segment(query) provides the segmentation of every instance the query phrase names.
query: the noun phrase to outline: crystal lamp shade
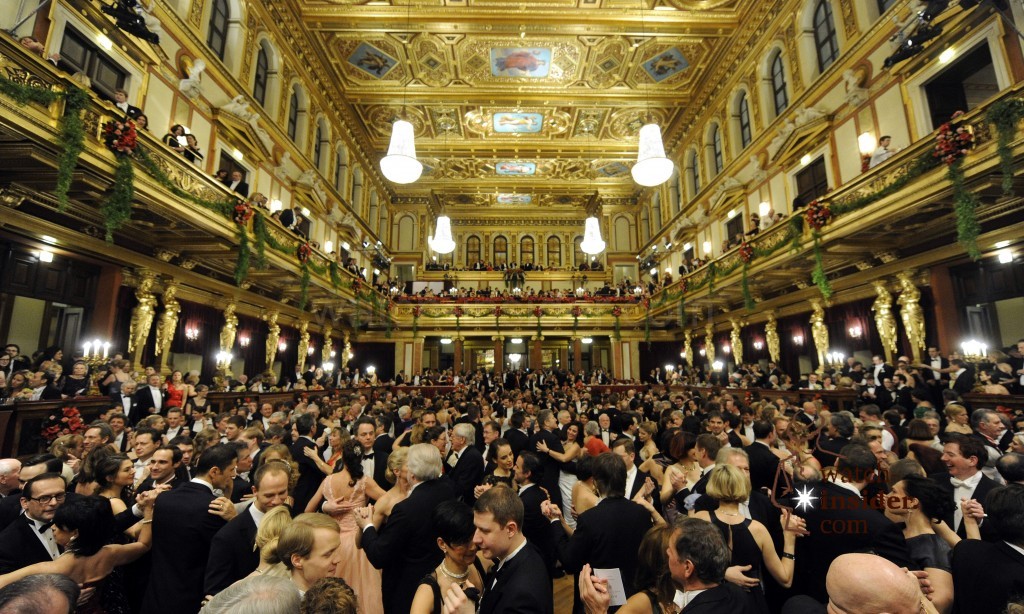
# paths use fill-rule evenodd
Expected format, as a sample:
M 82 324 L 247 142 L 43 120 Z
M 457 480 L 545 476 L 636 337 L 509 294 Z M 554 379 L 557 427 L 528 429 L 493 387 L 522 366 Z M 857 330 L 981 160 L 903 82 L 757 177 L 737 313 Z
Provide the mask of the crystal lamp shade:
M 640 130 L 637 162 L 633 167 L 631 172 L 635 181 L 642 186 L 649 187 L 660 185 L 669 179 L 674 171 L 674 164 L 665 154 L 660 127 L 656 124 L 651 123 L 643 126 Z
M 599 221 L 597 217 L 588 217 L 585 222 L 585 227 L 584 236 L 580 246 L 581 250 L 587 254 L 598 254 L 605 250 L 606 244 L 603 240 L 600 233 Z
M 447 215 L 442 215 L 437 218 L 434 236 L 428 238 L 428 244 L 432 251 L 442 254 L 447 254 L 453 252 L 456 246 L 452 236 L 450 219 Z
M 380 167 L 383 174 L 387 179 L 395 183 L 404 184 L 415 182 L 422 175 L 423 165 L 416 158 L 413 126 L 410 122 L 403 120 L 396 120 L 393 125 L 391 138 L 387 155 L 381 160 Z

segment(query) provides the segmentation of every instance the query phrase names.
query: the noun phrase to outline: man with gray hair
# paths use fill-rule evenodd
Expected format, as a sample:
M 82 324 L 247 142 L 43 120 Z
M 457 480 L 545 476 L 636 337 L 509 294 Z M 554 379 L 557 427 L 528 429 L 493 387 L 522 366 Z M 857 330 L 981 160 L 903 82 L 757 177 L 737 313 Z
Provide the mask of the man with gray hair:
M 79 586 L 70 578 L 61 574 L 33 574 L 12 583 L 0 589 L 0 612 L 22 614 L 71 614 L 75 611 L 80 592 Z
M 355 520 L 362 532 L 361 545 L 369 561 L 376 568 L 382 570 L 382 590 L 385 614 L 408 614 L 420 580 L 441 562 L 443 554 L 437 547 L 436 534 L 432 526 L 432 514 L 437 505 L 454 497 L 449 480 L 439 479 L 442 471 L 442 461 L 439 450 L 428 442 L 410 446 L 406 462 L 410 490 L 407 498 L 394 506 L 386 524 L 378 531 L 372 524 L 372 506 L 355 510 Z
M 482 480 L 484 472 L 484 462 L 481 452 L 472 444 L 475 440 L 476 430 L 472 423 L 463 422 L 454 425 L 450 434 L 451 448 L 445 460 L 447 467 L 446 478 L 451 480 L 456 496 L 466 503 L 471 504 L 474 500 L 474 489 Z
M 988 457 L 982 469 L 983 474 L 1001 484 L 1005 483 L 996 468 L 996 462 L 1008 447 L 1013 435 L 1005 426 L 998 412 L 990 409 L 977 409 L 970 415 L 970 424 L 975 432 L 969 436 L 977 440 L 985 447 Z M 1002 445 L 1005 439 L 1006 445 Z
M 19 460 L 12 458 L 0 459 L 0 498 L 5 498 L 20 492 L 20 487 L 19 476 L 22 465 Z
M 220 592 L 201 610 L 201 614 L 292 614 L 299 611 L 301 599 L 294 585 L 287 578 L 267 576 L 255 576 L 235 583 Z

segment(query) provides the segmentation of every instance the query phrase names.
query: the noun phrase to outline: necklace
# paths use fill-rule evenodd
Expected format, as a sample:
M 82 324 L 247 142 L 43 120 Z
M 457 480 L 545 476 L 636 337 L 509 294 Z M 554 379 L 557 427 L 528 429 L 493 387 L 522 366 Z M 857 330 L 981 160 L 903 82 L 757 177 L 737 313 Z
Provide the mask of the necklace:
M 443 559 L 439 567 L 439 568 L 443 575 L 454 580 L 463 580 L 467 578 L 469 573 L 468 568 L 466 572 L 459 574 L 454 573 L 447 569 L 447 568 Z

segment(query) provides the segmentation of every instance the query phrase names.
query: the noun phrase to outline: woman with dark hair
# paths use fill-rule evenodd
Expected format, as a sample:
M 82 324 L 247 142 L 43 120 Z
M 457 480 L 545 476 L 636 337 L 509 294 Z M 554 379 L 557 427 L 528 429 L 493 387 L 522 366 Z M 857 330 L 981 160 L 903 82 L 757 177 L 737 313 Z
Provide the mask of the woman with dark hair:
M 28 370 L 17 370 L 7 379 L 7 385 L 2 395 L 7 403 L 11 403 L 19 399 L 26 400 L 31 398 L 33 391 L 28 385 L 30 374 Z
M 574 421 L 559 432 L 564 451 L 560 453 L 550 449 L 543 441 L 538 440 L 536 447 L 539 453 L 548 455 L 560 462 L 558 485 L 562 498 L 563 516 L 570 527 L 575 529 L 575 520 L 572 516 L 571 505 L 571 497 L 574 485 L 577 481 L 576 468 L 578 458 L 587 452 L 579 444 L 582 428 L 579 422 Z
M 942 460 L 941 452 L 931 447 L 934 437 L 924 419 L 916 418 L 907 423 L 906 435 L 899 445 L 901 458 L 909 458 L 919 461 L 929 474 L 947 470 Z
M 903 532 L 911 560 L 927 572 L 933 591 L 929 596 L 939 612 L 948 612 L 952 605 L 953 589 L 950 560 L 952 548 L 960 539 L 942 520 L 953 511 L 954 503 L 943 488 L 932 480 L 920 475 L 908 474 L 893 485 L 889 496 L 883 498 L 886 504 L 885 515 L 894 522 L 904 524 Z M 969 538 L 980 539 L 977 522 L 968 514 L 964 514 L 964 525 Z
M 125 455 L 115 454 L 106 457 L 97 463 L 95 467 L 95 480 L 99 484 L 98 495 L 109 500 L 114 514 L 118 514 L 126 510 L 131 488 L 134 482 L 134 464 Z
M 448 442 L 448 430 L 439 424 L 436 426 L 430 427 L 425 430 L 423 434 L 423 443 L 429 443 L 438 449 L 443 459 L 446 453 Z
M 124 600 L 102 590 L 102 586 L 115 568 L 133 562 L 149 550 L 151 542 L 151 525 L 153 508 L 149 500 L 143 502 L 144 516 L 137 542 L 129 544 L 109 544 L 115 530 L 114 516 L 108 502 L 97 496 L 69 498 L 58 508 L 54 516 L 53 532 L 55 541 L 65 550 L 58 558 L 28 566 L 0 577 L 0 588 L 30 575 L 48 573 L 66 575 L 84 588 L 97 587 L 93 596 L 74 611 L 80 614 L 119 614 L 127 611 Z
M 183 126 L 179 124 L 176 124 L 171 127 L 169 131 L 162 139 L 163 143 L 181 155 L 185 150 L 185 146 L 180 143 L 179 138 L 185 136 L 185 130 Z
M 442 610 L 442 598 L 454 583 L 465 589 L 467 582 L 476 588 L 479 597 L 479 590 L 483 585 L 483 571 L 476 555 L 478 548 L 473 540 L 475 531 L 473 511 L 467 504 L 455 500 L 450 500 L 442 503 L 435 508 L 432 515 L 433 530 L 437 536 L 437 545 L 444 554 L 443 560 L 433 571 L 422 579 L 413 599 L 410 612 L 414 614 L 440 614 Z
M 341 546 L 338 550 L 339 559 L 334 576 L 348 579 L 359 597 L 362 613 L 371 614 L 383 611 L 380 573 L 369 561 L 364 551 L 357 547 L 357 535 L 360 531 L 353 514 L 354 510 L 365 507 L 369 499 L 378 500 L 386 493 L 371 477 L 363 474 L 361 443 L 354 439 L 350 439 L 342 445 L 341 470 L 325 478 L 305 509 L 306 513 L 318 511 L 322 502 L 324 511 L 337 521 L 340 529 Z
M 488 452 L 487 466 L 494 468 L 484 476 L 482 484 L 492 486 L 501 483 L 511 487 L 514 476 L 515 457 L 509 442 L 503 438 L 498 438 L 492 442 Z
M 599 501 L 592 471 L 595 457 L 585 454 L 577 462 L 576 473 L 577 481 L 574 485 L 571 498 L 573 515 L 577 518 L 583 513 L 597 505 Z
M 675 529 L 672 524 L 662 524 L 654 526 L 646 532 L 638 550 L 634 585 L 639 591 L 628 598 L 627 602 L 617 611 L 626 614 L 659 614 L 678 611 L 673 602 L 677 591 L 669 570 L 667 552 L 671 545 L 671 537 Z M 587 611 L 607 611 L 606 607 L 594 607 L 598 604 L 592 601 L 592 595 L 586 590 L 581 576 L 580 584 L 582 601 L 587 607 Z

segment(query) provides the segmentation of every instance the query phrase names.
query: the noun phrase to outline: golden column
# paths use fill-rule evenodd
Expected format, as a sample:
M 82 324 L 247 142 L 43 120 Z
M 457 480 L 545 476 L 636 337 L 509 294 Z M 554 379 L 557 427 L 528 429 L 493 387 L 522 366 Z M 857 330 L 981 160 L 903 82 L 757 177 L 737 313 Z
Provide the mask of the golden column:
M 883 347 L 886 363 L 893 364 L 893 356 L 897 350 L 897 326 L 892 307 L 893 299 L 888 289 L 886 279 L 878 279 L 872 283 L 877 296 L 871 308 L 874 313 L 875 325 Z
M 141 362 L 142 356 L 155 316 L 157 300 L 152 292 L 156 279 L 156 274 L 150 271 L 141 271 L 135 294 L 138 304 L 133 310 L 131 315 L 128 346 L 128 351 L 132 358 L 135 371 L 143 371 L 143 366 Z
M 494 358 L 494 372 L 499 373 L 504 371 L 504 343 L 505 337 L 502 335 L 491 336 L 494 343 L 493 350 Z
M 458 336 L 453 339 L 454 349 L 454 373 L 457 374 L 461 373 L 464 369 L 464 337 Z
M 159 369 L 161 374 L 166 375 L 170 373 L 170 369 L 168 365 L 168 359 L 170 352 L 170 348 L 177 326 L 181 307 L 176 298 L 176 294 L 179 288 L 178 282 L 169 278 L 165 282 L 165 286 L 162 298 L 164 309 L 157 322 L 155 355 L 159 357 Z
M 709 366 L 714 363 L 715 353 L 715 349 L 713 336 L 714 330 L 714 326 L 712 322 L 708 322 L 705 327 L 705 356 Z
M 682 356 L 688 367 L 693 367 L 693 354 L 692 349 L 693 331 L 687 328 L 684 332 L 684 336 L 682 352 Z
M 220 348 L 223 353 L 231 353 L 233 349 L 237 332 L 238 324 L 238 319 L 235 313 L 237 307 L 234 302 L 229 302 L 223 311 L 224 323 L 220 332 Z
M 737 367 L 743 363 L 743 348 L 741 336 L 740 334 L 743 323 L 741 320 L 734 318 L 730 318 L 731 327 L 730 338 L 731 350 Z
M 779 363 L 781 354 L 780 340 L 777 329 L 777 319 L 774 311 L 770 311 L 766 314 L 767 318 L 765 325 L 765 332 L 766 344 L 768 348 L 771 361 L 777 364 Z
M 280 327 L 277 322 L 280 315 L 279 310 L 271 310 L 263 315 L 262 319 L 267 322 L 268 327 L 268 331 L 265 348 L 266 374 L 273 374 L 273 367 L 278 347 L 280 336 Z
M 346 333 L 344 336 L 344 343 L 342 351 L 342 356 L 340 361 L 340 368 L 344 368 L 348 366 L 349 361 L 352 354 L 352 347 L 350 334 Z M 420 355 L 422 352 L 422 340 L 420 343 Z M 416 363 L 416 355 L 414 355 L 414 368 Z
M 813 299 L 810 301 L 812 308 L 812 313 L 810 319 L 812 337 L 816 348 L 818 360 L 818 365 L 816 372 L 820 374 L 824 372 L 825 362 L 825 358 L 828 352 L 829 342 L 829 333 L 824 321 L 825 314 L 823 305 L 821 300 Z
M 333 332 L 333 327 L 331 322 L 329 319 L 324 325 L 322 330 L 323 336 L 323 346 L 321 350 L 321 365 L 334 362 L 330 354 L 332 350 L 333 346 L 332 336 Z
M 299 334 L 299 341 L 297 350 L 298 354 L 297 359 L 297 371 L 304 372 L 309 350 L 310 334 L 308 330 L 309 324 L 309 320 L 300 320 L 298 328 Z
M 921 295 L 912 279 L 913 271 L 903 271 L 896 275 L 900 289 L 900 293 L 897 302 L 901 309 L 901 317 L 906 335 L 910 343 L 912 364 L 921 363 L 922 350 L 926 348 L 925 329 L 925 321 L 923 311 L 919 303 Z
M 577 336 L 572 338 L 573 364 L 574 371 L 578 372 L 582 370 L 582 338 Z

